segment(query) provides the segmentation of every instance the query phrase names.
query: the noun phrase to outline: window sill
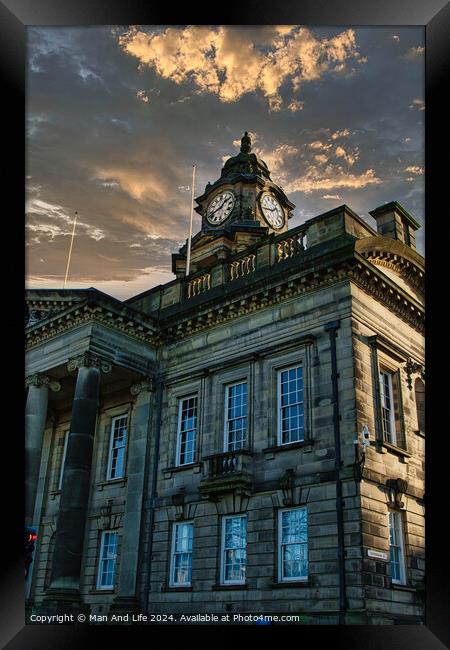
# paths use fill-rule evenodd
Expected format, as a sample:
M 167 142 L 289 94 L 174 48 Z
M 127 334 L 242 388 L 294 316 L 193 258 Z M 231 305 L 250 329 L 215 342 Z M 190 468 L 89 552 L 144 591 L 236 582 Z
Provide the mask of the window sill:
M 240 584 L 215 584 L 212 586 L 212 590 L 216 591 L 233 590 L 244 590 L 248 589 L 248 585 L 247 583 L 244 583 Z
M 405 450 L 392 444 L 385 441 L 378 441 L 375 443 L 377 446 L 377 451 L 384 453 L 390 452 L 404 458 L 411 458 L 411 454 Z
M 89 594 L 94 595 L 102 595 L 106 594 L 108 595 L 112 595 L 116 593 L 116 591 L 113 587 L 112 589 L 91 589 L 89 592 Z
M 122 478 L 113 479 L 97 483 L 97 491 L 101 491 L 106 487 L 110 486 L 114 486 L 125 487 L 125 486 L 127 482 L 127 477 L 120 477 Z
M 309 580 L 300 580 L 298 581 L 293 581 L 277 582 L 270 584 L 271 588 L 276 589 L 290 588 L 309 587 L 313 586 Z
M 282 452 L 294 449 L 302 449 L 306 452 L 312 451 L 312 444 L 313 444 L 311 440 L 307 440 L 305 441 L 301 441 L 293 443 L 283 445 L 279 445 L 265 448 L 262 450 L 264 454 L 270 454 L 275 453 Z
M 162 472 L 165 478 L 170 478 L 173 472 L 174 473 L 188 470 L 192 470 L 193 473 L 199 473 L 202 466 L 200 462 L 195 463 L 191 463 L 184 465 L 169 467 L 162 470 Z
M 420 437 L 423 438 L 425 438 L 425 433 L 423 431 L 419 430 L 414 430 L 414 434 L 415 434 Z
M 411 587 L 407 585 L 394 583 L 391 582 L 390 586 L 392 590 L 397 590 L 402 591 L 415 593 L 417 590 L 415 587 Z
M 160 591 L 163 592 L 190 592 L 193 590 L 192 586 L 187 587 L 163 586 L 162 586 Z

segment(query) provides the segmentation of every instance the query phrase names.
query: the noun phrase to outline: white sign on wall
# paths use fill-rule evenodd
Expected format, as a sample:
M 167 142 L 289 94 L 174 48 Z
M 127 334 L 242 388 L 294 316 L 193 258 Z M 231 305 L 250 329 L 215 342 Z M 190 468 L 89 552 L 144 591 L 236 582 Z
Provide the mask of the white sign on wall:
M 383 552 L 371 549 L 368 549 L 367 553 L 369 557 L 377 558 L 378 559 L 386 560 L 388 559 L 387 554 L 386 552 Z

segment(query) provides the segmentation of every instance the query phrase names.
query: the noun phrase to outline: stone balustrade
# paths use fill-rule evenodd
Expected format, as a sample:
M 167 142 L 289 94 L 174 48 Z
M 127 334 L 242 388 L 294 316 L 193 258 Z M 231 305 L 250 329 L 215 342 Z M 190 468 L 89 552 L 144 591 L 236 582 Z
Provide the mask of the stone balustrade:
M 304 240 L 305 238 L 305 231 L 300 231 L 276 242 L 276 262 L 282 261 L 299 254 L 305 250 Z
M 187 297 L 188 299 L 205 292 L 211 288 L 211 273 L 207 273 L 190 280 L 187 284 Z
M 255 270 L 255 261 L 256 257 L 254 254 L 250 254 L 241 258 L 237 260 L 232 261 L 229 266 L 229 277 L 230 281 L 231 281 L 249 274 L 253 273 Z

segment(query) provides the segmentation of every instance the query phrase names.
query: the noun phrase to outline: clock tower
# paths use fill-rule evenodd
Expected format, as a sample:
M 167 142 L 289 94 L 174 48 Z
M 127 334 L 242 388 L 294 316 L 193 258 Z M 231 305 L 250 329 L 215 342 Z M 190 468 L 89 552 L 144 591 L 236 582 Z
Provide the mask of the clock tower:
M 290 202 L 281 187 L 273 182 L 267 164 L 255 154 L 251 152 L 251 139 L 246 131 L 241 140 L 240 152 L 226 161 L 222 169 L 220 178 L 212 184 L 208 183 L 203 194 L 195 199 L 197 204 L 195 209 L 202 217 L 202 230 L 193 237 L 191 245 L 191 273 L 245 249 L 272 232 L 278 234 L 288 230 L 288 221 L 295 206 Z M 186 262 L 186 244 L 173 257 L 173 271 L 179 278 L 185 274 Z

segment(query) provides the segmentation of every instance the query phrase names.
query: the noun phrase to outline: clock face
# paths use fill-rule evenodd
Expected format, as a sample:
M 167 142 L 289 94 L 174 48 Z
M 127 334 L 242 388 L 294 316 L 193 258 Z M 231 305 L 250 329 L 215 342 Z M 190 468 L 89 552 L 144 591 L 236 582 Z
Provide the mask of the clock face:
M 234 206 L 235 200 L 234 194 L 230 191 L 224 191 L 216 196 L 210 203 L 207 208 L 206 217 L 209 222 L 213 225 L 219 225 L 227 219 L 231 212 Z
M 261 208 L 264 216 L 267 221 L 273 228 L 277 229 L 281 228 L 284 224 L 284 214 L 282 209 L 279 203 L 276 199 L 272 194 L 264 193 L 261 198 L 260 201 Z

